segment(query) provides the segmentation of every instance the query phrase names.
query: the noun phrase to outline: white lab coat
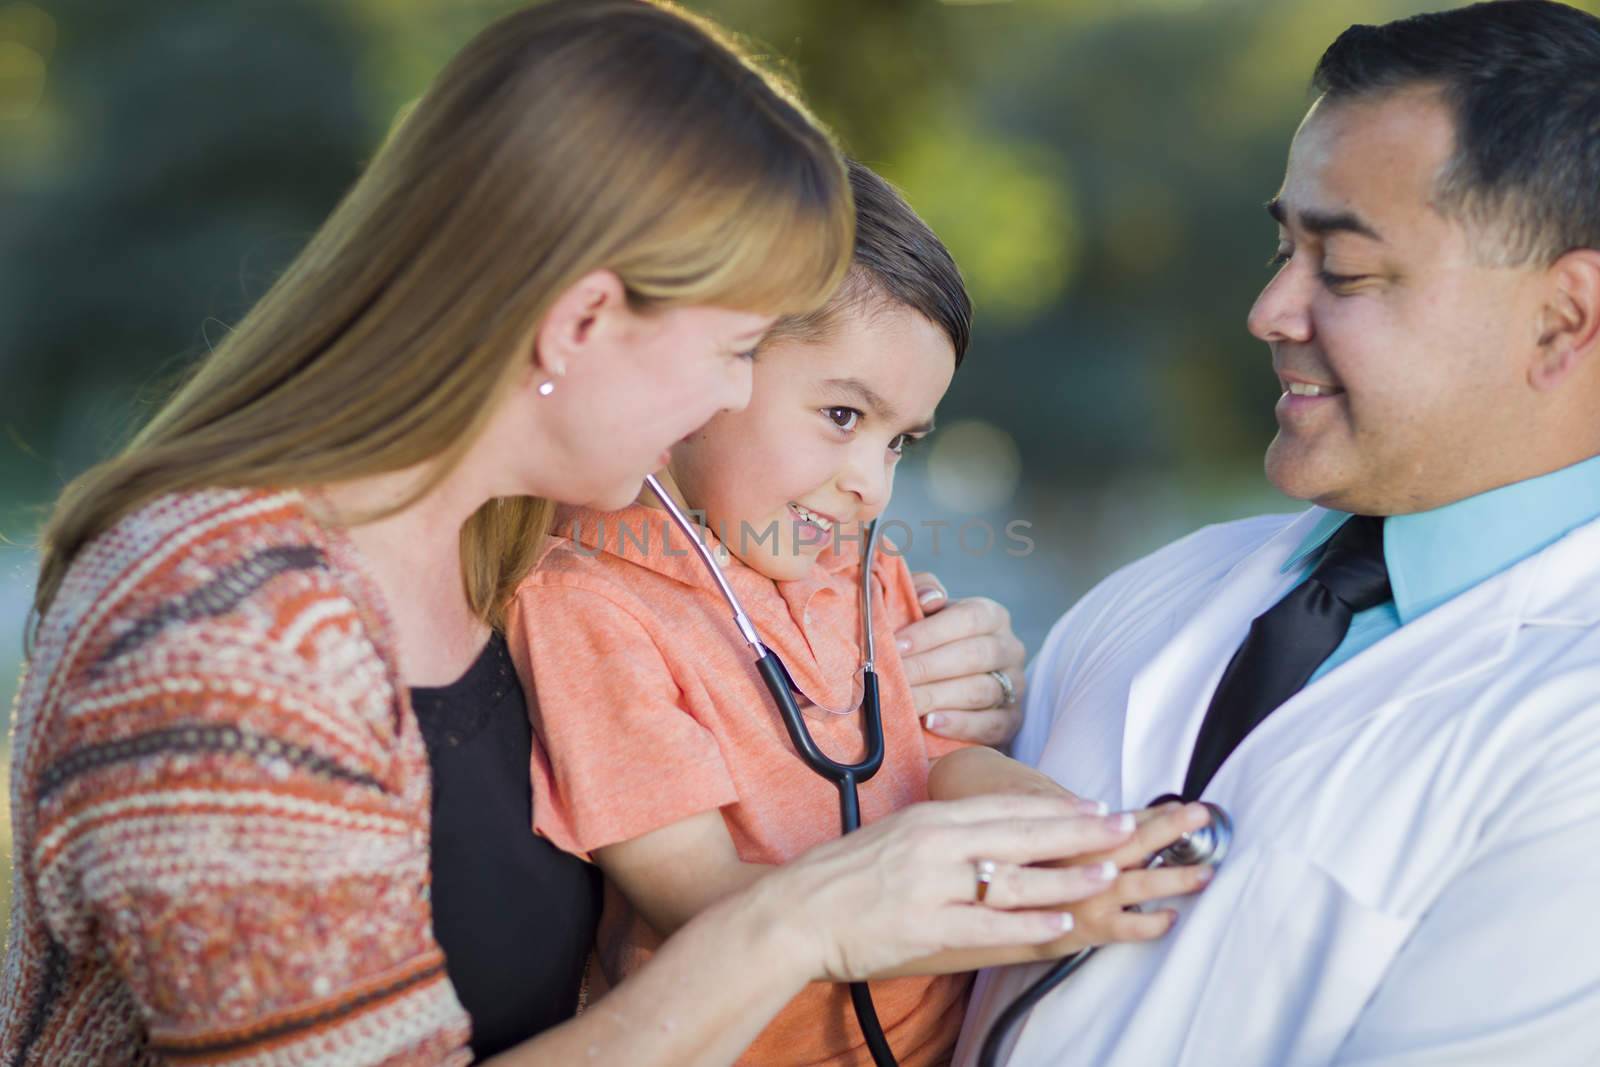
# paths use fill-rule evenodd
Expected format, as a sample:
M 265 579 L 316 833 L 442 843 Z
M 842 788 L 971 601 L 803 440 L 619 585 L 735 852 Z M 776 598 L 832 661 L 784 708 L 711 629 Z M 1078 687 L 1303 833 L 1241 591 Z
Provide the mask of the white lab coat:
M 1328 673 L 1273 712 L 1222 766 L 1203 796 L 1232 812 L 1236 830 L 1232 851 L 1201 897 L 1178 902 L 1178 926 L 1159 943 L 1110 945 L 1036 1007 L 1015 1041 L 1009 1064 L 1114 1067 L 1600 1065 L 1600 522 L 1595 522 L 1423 616 Z M 1116 573 L 1059 621 L 1033 667 L 1020 755 L 1080 794 L 1132 809 L 1179 787 L 1213 689 L 1252 621 L 1295 583 L 1281 568 L 1323 512 L 1258 518 L 1206 529 Z M 992 1021 L 1044 968 L 1030 965 L 985 974 L 976 991 L 955 1062 L 970 1066 Z

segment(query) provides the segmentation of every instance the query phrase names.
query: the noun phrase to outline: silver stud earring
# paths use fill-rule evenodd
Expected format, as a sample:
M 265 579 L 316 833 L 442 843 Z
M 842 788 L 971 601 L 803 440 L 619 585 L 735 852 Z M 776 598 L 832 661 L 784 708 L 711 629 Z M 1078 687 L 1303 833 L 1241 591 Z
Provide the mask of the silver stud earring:
M 553 380 L 546 380 L 538 386 L 537 391 L 540 396 L 549 397 L 555 390 L 555 384 Z

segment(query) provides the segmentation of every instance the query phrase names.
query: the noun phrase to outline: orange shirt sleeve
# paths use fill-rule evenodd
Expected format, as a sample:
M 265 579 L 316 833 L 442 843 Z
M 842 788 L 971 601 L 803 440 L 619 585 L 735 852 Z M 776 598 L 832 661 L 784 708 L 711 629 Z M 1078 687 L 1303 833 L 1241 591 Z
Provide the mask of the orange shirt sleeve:
M 715 735 L 684 706 L 680 689 L 645 622 L 603 591 L 534 579 L 518 590 L 508 621 L 508 636 L 525 686 L 541 751 L 534 754 L 534 829 L 566 851 L 586 856 L 599 847 L 635 838 L 694 815 L 737 802 L 738 797 Z

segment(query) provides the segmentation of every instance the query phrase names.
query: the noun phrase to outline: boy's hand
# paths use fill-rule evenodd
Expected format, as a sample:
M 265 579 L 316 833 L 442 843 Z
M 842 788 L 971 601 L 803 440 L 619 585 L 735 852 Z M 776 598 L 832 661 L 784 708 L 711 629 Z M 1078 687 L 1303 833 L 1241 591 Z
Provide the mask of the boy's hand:
M 952 601 L 935 575 L 923 572 L 913 575 L 920 602 L 928 618 L 903 626 L 896 637 L 917 710 L 928 731 L 957 740 L 965 740 L 996 747 L 1007 744 L 1021 728 L 1025 649 L 1012 631 L 1007 610 L 989 598 L 975 597 Z M 1005 704 L 1003 687 L 989 672 L 1003 672 L 1011 682 L 1015 701 Z
M 1147 913 L 1127 909 L 1147 902 L 1198 892 L 1210 882 L 1213 871 L 1211 866 L 1143 868 L 1150 857 L 1189 831 L 1206 825 L 1210 814 L 1202 804 L 1169 804 L 1135 813 L 1138 828 L 1123 846 L 1099 856 L 1075 857 L 1069 865 L 1080 866 L 1099 860 L 1118 872 L 1105 891 L 1063 909 L 1072 913 L 1075 921 L 1072 931 L 1051 947 L 1059 951 L 1069 941 L 1075 950 L 1120 941 L 1143 941 L 1157 939 L 1169 931 L 1176 920 L 1176 912 L 1169 908 Z

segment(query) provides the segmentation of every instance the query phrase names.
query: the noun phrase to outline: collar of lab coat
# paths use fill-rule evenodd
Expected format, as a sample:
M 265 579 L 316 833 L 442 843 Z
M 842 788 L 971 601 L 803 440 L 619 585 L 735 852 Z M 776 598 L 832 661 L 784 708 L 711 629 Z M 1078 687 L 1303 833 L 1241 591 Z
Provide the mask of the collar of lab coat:
M 1462 684 L 1490 672 L 1514 652 L 1519 633 L 1530 627 L 1600 625 L 1600 519 L 1575 528 L 1551 544 L 1482 581 L 1336 667 L 1284 703 L 1246 738 L 1208 785 L 1205 796 L 1224 803 L 1241 782 L 1256 782 L 1312 745 L 1334 743 L 1369 716 L 1385 712 L 1443 686 Z M 1286 563 L 1327 518 L 1326 510 L 1312 508 L 1242 555 L 1193 614 L 1175 622 L 1172 634 L 1131 683 L 1123 749 L 1123 804 L 1133 808 L 1181 784 L 1196 736 L 1220 675 L 1254 619 L 1300 580 Z

